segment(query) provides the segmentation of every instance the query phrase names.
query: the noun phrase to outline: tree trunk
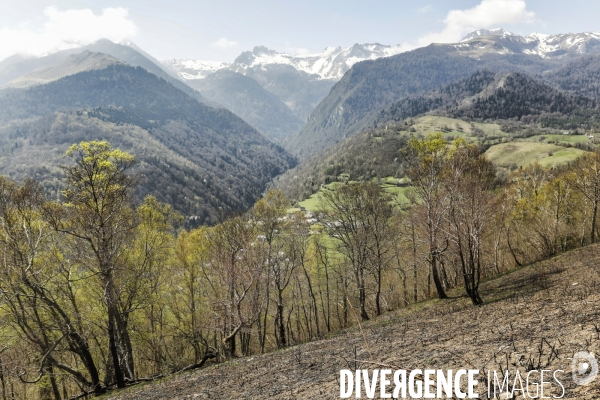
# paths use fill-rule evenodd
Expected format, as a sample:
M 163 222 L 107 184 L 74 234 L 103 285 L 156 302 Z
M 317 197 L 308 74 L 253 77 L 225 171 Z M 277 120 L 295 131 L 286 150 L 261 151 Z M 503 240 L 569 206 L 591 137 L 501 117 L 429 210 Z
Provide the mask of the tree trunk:
M 430 260 L 431 266 L 431 270 L 432 276 L 436 289 L 439 299 L 446 299 L 447 297 L 441 282 L 438 271 L 437 264 L 437 255 L 432 251 L 430 252 L 431 262 Z
M 362 267 L 359 267 L 357 273 L 359 292 L 360 314 L 363 321 L 370 320 L 366 311 L 366 292 L 364 276 L 364 272 Z
M 377 273 L 377 281 L 376 302 L 376 314 L 377 316 L 381 315 L 381 307 L 380 302 L 381 292 L 381 288 L 382 284 L 381 283 L 382 277 L 381 266 L 379 266 Z
M 415 304 L 418 300 L 418 283 L 417 260 L 417 247 L 416 242 L 415 229 L 414 224 L 411 225 L 412 231 L 413 256 L 413 291 L 414 302 Z
M 320 333 L 319 320 L 317 303 L 315 294 L 314 293 L 311 280 L 306 268 L 303 267 L 304 272 L 307 280 L 309 292 L 309 294 L 312 300 L 314 311 L 315 320 L 316 332 L 317 337 L 320 337 Z
M 114 311 L 109 306 L 108 319 L 108 326 L 109 344 L 110 352 L 113 363 L 113 368 L 116 382 L 118 388 L 125 388 L 125 381 L 123 372 L 121 366 L 119 357 L 118 344 L 118 339 L 114 321 Z
M 261 353 L 265 352 L 266 339 L 267 329 L 267 322 L 269 309 L 270 297 L 270 273 L 268 268 L 267 270 L 267 274 L 266 291 L 265 298 L 266 296 L 265 311 L 264 318 L 262 322 L 262 333 L 259 338 L 261 347 Z M 261 324 L 260 318 L 258 323 Z
M 279 337 L 278 340 L 280 347 L 287 347 L 287 342 L 285 329 L 284 318 L 284 307 L 283 302 L 282 291 L 280 288 L 278 291 L 277 318 L 278 334 Z
M 4 373 L 4 368 L 1 358 L 0 361 L 0 381 L 2 385 L 2 390 L 3 400 L 7 400 L 7 394 L 5 378 Z
M 56 379 L 52 365 L 49 365 L 47 369 L 49 374 L 49 378 L 50 380 L 53 393 L 56 400 L 61 400 L 61 396 L 60 391 L 57 384 Z
M 593 214 L 591 224 L 591 244 L 595 243 L 596 223 L 597 216 L 598 206 L 599 201 L 595 199 L 593 205 L 594 203 Z

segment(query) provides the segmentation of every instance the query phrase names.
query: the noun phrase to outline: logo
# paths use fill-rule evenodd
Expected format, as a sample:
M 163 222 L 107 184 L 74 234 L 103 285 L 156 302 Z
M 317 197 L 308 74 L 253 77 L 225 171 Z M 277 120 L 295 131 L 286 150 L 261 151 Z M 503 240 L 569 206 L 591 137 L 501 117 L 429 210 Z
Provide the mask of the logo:
M 586 385 L 590 383 L 595 379 L 598 374 L 598 365 L 597 361 L 593 355 L 587 352 L 582 351 L 575 354 L 572 360 L 572 376 L 573 380 L 576 384 L 581 386 Z

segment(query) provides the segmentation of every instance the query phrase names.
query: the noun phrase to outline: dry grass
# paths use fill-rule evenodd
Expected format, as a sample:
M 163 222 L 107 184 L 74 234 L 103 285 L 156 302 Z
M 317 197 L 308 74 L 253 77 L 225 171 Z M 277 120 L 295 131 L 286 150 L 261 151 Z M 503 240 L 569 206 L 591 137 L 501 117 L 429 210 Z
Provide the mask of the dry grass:
M 183 373 L 160 382 L 137 386 L 109 395 L 105 399 L 141 400 L 162 399 L 267 399 L 339 399 L 339 369 L 382 368 L 373 362 L 404 369 L 458 369 L 475 367 L 481 371 L 506 369 L 526 371 L 532 367 L 566 371 L 561 380 L 566 388 L 565 398 L 596 399 L 600 397 L 599 378 L 589 386 L 576 387 L 570 377 L 572 355 L 579 350 L 600 353 L 600 246 L 596 245 L 574 251 L 544 262 L 518 270 L 485 283 L 482 292 L 486 305 L 474 308 L 459 291 L 448 301 L 429 300 L 369 321 L 362 326 L 372 358 L 369 354 L 362 334 L 357 327 L 336 334 L 329 338 L 300 345 L 266 355 L 242 358 L 189 373 Z M 484 385 L 480 383 L 479 390 L 483 394 Z

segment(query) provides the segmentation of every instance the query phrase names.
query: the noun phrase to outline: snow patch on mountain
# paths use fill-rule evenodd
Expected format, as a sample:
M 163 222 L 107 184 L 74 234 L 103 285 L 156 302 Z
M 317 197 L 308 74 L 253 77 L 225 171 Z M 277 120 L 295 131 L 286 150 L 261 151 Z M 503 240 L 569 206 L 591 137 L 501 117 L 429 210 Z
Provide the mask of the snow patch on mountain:
M 499 36 L 505 38 L 509 36 L 517 36 L 510 32 L 506 31 L 501 28 L 493 29 L 492 30 L 482 29 L 472 32 L 468 34 L 459 41 L 459 43 L 468 41 L 479 37 L 486 36 Z
M 318 75 L 322 79 L 331 79 L 338 80 L 357 62 L 396 55 L 406 50 L 399 46 L 391 46 L 375 43 L 373 44 L 356 44 L 348 48 L 338 47 L 327 47 L 321 52 L 316 54 L 292 56 L 274 51 L 262 46 L 255 47 L 252 52 L 245 52 L 236 59 L 232 67 L 238 72 L 244 73 L 249 68 L 253 68 L 260 65 L 280 64 L 289 65 L 300 71 L 310 74 Z
M 161 62 L 165 67 L 176 73 L 179 78 L 183 80 L 187 80 L 202 79 L 218 70 L 227 68 L 231 65 L 225 62 L 211 61 L 204 61 L 189 59 L 169 59 L 161 61 Z
M 520 53 L 533 55 L 537 55 L 543 58 L 563 57 L 568 55 L 595 54 L 600 53 L 600 32 L 588 32 L 572 34 L 558 34 L 550 35 L 536 32 L 528 36 L 523 37 L 500 29 L 488 30 L 483 29 L 471 33 L 464 37 L 459 43 L 454 45 L 457 48 L 463 50 L 477 46 L 478 49 L 503 54 Z M 490 40 L 494 42 L 493 46 L 487 43 L 486 40 Z

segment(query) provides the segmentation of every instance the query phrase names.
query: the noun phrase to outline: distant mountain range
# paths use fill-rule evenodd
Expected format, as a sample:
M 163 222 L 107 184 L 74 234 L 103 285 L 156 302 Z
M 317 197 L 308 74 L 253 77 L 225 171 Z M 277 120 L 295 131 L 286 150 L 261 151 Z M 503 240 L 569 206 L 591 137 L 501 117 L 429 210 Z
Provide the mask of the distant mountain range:
M 292 56 L 260 46 L 241 54 L 232 64 L 179 59 L 160 62 L 130 41 L 116 43 L 106 40 L 36 58 L 14 55 L 0 62 L 0 172 L 19 179 L 32 175 L 42 182 L 49 194 L 60 195 L 60 155 L 69 144 L 83 140 L 104 139 L 139 156 L 138 173 L 145 177 L 137 195 L 151 194 L 172 205 L 196 223 L 213 222 L 228 212 L 246 210 L 259 197 L 273 178 L 303 160 L 312 160 L 277 181 L 290 193 L 305 194 L 334 178 L 343 169 L 366 179 L 387 174 L 400 175 L 403 167 L 395 155 L 402 144 L 392 135 L 382 134 L 382 146 L 368 139 L 373 131 L 394 123 L 404 130 L 404 119 L 426 114 L 476 121 L 501 121 L 522 122 L 562 129 L 598 127 L 600 92 L 600 33 L 519 36 L 502 30 L 479 30 L 468 35 L 458 43 L 432 45 L 406 52 L 398 46 L 358 44 L 348 48 L 331 47 L 316 55 Z M 303 171 L 303 182 L 294 179 L 298 171 Z M 384 160 L 391 165 L 380 168 L 376 165 Z
M 377 113 L 394 103 L 408 97 L 420 95 L 460 80 L 478 71 L 486 69 L 495 72 L 518 72 L 531 75 L 562 90 L 592 96 L 598 95 L 598 66 L 600 58 L 598 34 L 590 33 L 546 36 L 537 34 L 524 38 L 501 30 L 473 32 L 461 42 L 454 44 L 435 44 L 393 56 L 355 64 L 332 89 L 329 95 L 320 102 L 308 119 L 303 129 L 289 136 L 285 143 L 286 148 L 302 160 L 371 125 L 376 118 Z M 579 88 L 586 92 L 578 92 Z
M 275 51 L 263 46 L 257 46 L 251 51 L 245 51 L 231 64 L 207 61 L 171 59 L 162 61 L 164 65 L 172 69 L 182 80 L 200 79 L 220 69 L 229 69 L 239 73 L 246 74 L 247 70 L 257 67 L 266 67 L 272 65 L 290 65 L 298 71 L 313 75 L 318 75 L 320 79 L 329 79 L 338 80 L 357 62 L 395 55 L 403 51 L 401 46 L 391 46 L 375 43 L 373 44 L 356 44 L 348 48 L 338 47 L 328 47 L 319 53 L 308 55 L 291 55 Z
M 199 91 L 206 97 L 229 108 L 270 137 L 280 141 L 300 128 L 298 121 L 304 122 L 317 105 L 329 92 L 332 86 L 357 62 L 390 56 L 402 52 L 402 47 L 377 44 L 356 44 L 348 48 L 338 47 L 328 47 L 318 54 L 293 56 L 275 51 L 263 46 L 257 46 L 251 51 L 245 51 L 230 64 L 226 63 L 194 60 L 182 60 L 172 59 L 162 61 L 163 65 L 174 73 L 182 80 Z M 273 121 L 271 117 L 260 116 L 261 121 L 257 121 L 257 111 L 252 105 L 252 101 L 240 102 L 239 93 L 230 91 L 235 82 L 243 81 L 234 75 L 220 74 L 218 81 L 208 84 L 202 80 L 218 71 L 232 71 L 257 81 L 263 89 L 276 96 L 281 104 L 269 106 L 275 109 L 286 107 L 296 116 L 292 118 L 282 116 L 278 117 L 280 123 Z M 266 98 L 265 93 L 254 92 L 261 98 Z M 216 91 L 220 92 L 219 97 L 213 95 Z M 213 91 L 206 91 L 207 84 Z M 215 83 L 220 84 L 219 88 L 215 87 Z M 233 81 L 227 82 L 228 78 Z
M 34 71 L 9 81 L 5 86 L 15 88 L 23 88 L 48 83 L 70 75 L 89 70 L 96 69 L 102 69 L 112 65 L 121 63 L 117 58 L 101 53 L 94 53 L 87 50 L 81 53 L 69 55 L 57 64 L 44 68 L 34 70 Z
M 480 30 L 470 33 L 457 44 L 452 45 L 458 50 L 470 55 L 490 53 L 503 54 L 519 54 L 536 55 L 546 59 L 569 57 L 600 53 L 600 32 L 596 33 L 557 34 L 551 35 L 536 33 L 524 37 L 499 29 L 493 30 Z
M 0 89 L 12 81 L 25 75 L 48 68 L 55 67 L 62 61 L 72 55 L 80 54 L 85 52 L 98 53 L 113 57 L 123 63 L 133 66 L 138 66 L 165 80 L 199 101 L 206 101 L 201 95 L 176 77 L 172 72 L 163 66 L 160 62 L 141 50 L 130 41 L 125 41 L 120 44 L 114 43 L 107 39 L 101 39 L 93 43 L 85 46 L 64 50 L 41 57 L 25 56 L 20 54 L 16 54 L 0 61 Z M 57 77 L 68 75 L 68 71 L 61 73 L 57 71 L 53 75 Z M 72 68 L 71 64 L 67 63 L 63 67 Z

